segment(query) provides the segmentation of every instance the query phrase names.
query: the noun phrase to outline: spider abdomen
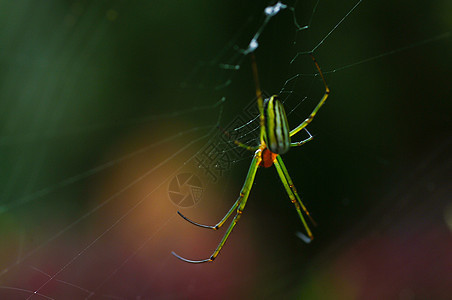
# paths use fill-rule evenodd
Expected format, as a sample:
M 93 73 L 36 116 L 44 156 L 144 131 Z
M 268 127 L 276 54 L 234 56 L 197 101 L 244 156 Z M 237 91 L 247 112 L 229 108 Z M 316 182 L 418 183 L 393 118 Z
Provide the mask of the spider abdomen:
M 264 140 L 269 150 L 274 153 L 278 154 L 282 154 L 286 153 L 289 149 L 291 140 L 289 135 L 290 131 L 289 126 L 284 108 L 282 103 L 279 99 L 277 95 L 276 95 L 264 100 L 263 108 L 265 127 L 264 136 Z

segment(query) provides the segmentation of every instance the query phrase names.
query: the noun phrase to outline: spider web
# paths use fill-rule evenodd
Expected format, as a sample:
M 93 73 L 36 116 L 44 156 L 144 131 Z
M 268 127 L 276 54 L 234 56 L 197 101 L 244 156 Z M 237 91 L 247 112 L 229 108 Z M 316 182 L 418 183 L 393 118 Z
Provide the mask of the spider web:
M 269 19 L 264 10 L 278 3 L 179 3 L 175 5 L 142 1 L 133 3 L 76 1 L 72 3 L 50 2 L 43 3 L 0 3 L 1 78 L 0 95 L 0 299 L 80 299 L 241 298 L 274 298 L 282 295 L 289 298 L 379 298 L 443 298 L 451 293 L 448 267 L 452 262 L 450 193 L 446 176 L 451 172 L 450 99 L 450 56 L 446 46 L 450 22 L 441 4 L 383 4 L 366 1 L 290 1 Z M 215 224 L 230 207 L 242 186 L 252 154 L 232 144 L 234 138 L 254 146 L 259 129 L 249 55 L 254 49 L 264 94 L 279 94 L 283 100 L 292 128 L 305 119 L 324 92 L 311 60 L 303 53 L 312 50 L 326 76 L 332 94 L 309 128 L 315 140 L 283 157 L 301 195 L 320 226 L 313 229 L 316 239 L 308 246 L 294 236 L 302 227 L 273 169 L 259 171 L 243 217 L 215 263 L 196 266 L 183 263 L 171 256 L 171 249 L 192 259 L 209 257 L 223 232 L 210 232 L 190 225 L 176 215 L 177 210 L 202 223 Z M 200 181 L 179 181 L 179 192 L 189 192 L 200 201 L 189 208 L 174 204 L 168 194 L 171 180 L 186 173 Z M 249 48 L 254 36 L 257 48 Z M 421 23 L 417 11 L 425 13 Z

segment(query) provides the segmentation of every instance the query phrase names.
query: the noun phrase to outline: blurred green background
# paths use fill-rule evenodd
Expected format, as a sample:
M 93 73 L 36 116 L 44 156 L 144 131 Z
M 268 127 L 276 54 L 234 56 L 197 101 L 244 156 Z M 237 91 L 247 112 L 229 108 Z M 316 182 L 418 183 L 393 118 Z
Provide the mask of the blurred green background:
M 191 265 L 180 262 L 169 253 L 173 250 L 190 258 L 208 258 L 222 234 L 193 227 L 175 215 L 178 208 L 167 197 L 167 182 L 177 171 L 190 169 L 183 163 L 201 149 L 218 117 L 219 107 L 211 106 L 225 96 L 221 125 L 229 124 L 254 98 L 254 85 L 247 56 L 225 90 L 181 88 L 188 75 L 194 84 L 224 75 L 222 70 L 192 73 L 200 61 L 208 61 L 224 51 L 238 32 L 237 43 L 244 48 L 262 21 L 262 11 L 269 2 L 141 1 L 0 1 L 0 250 L 0 299 L 39 298 L 72 299 L 229 299 L 234 298 L 251 299 L 448 299 L 452 293 L 452 261 L 451 140 L 451 41 L 448 37 L 420 45 L 415 44 L 451 31 L 451 4 L 447 1 L 380 3 L 365 0 L 315 52 L 333 93 L 309 128 L 315 140 L 283 157 L 297 187 L 319 226 L 312 229 L 316 239 L 308 246 L 294 235 L 303 228 L 273 169 L 260 169 L 244 215 L 214 264 Z M 320 1 L 313 16 L 312 10 L 317 1 L 297 1 L 295 15 L 301 26 L 312 17 L 311 29 L 296 34 L 289 9 L 273 19 L 263 33 L 256 55 L 262 89 L 276 94 L 293 74 L 315 72 L 310 61 L 302 58 L 293 65 L 287 64 L 297 52 L 311 49 L 344 17 L 356 1 Z M 216 223 L 234 202 L 244 180 L 251 158 L 245 155 L 215 184 L 208 184 L 202 202 L 184 213 L 201 223 Z M 322 94 L 322 85 L 303 75 L 301 83 L 293 88 L 295 94 L 308 97 L 299 108 L 296 96 L 286 104 L 295 110 L 288 117 L 292 127 L 305 118 Z M 396 49 L 397 53 L 351 66 L 356 63 Z M 304 91 L 304 82 L 312 89 Z

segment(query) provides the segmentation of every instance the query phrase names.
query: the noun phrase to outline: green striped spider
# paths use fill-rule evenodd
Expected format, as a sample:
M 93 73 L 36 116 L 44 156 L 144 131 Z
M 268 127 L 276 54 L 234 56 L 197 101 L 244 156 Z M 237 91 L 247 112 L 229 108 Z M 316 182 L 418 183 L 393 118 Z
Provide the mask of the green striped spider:
M 308 211 L 302 202 L 299 196 L 291 178 L 283 161 L 281 155 L 285 153 L 292 147 L 298 147 L 310 141 L 313 137 L 306 129 L 328 97 L 330 91 L 319 65 L 311 52 L 309 53 L 320 75 L 325 87 L 325 93 L 310 115 L 302 123 L 292 130 L 289 130 L 286 114 L 282 103 L 276 94 L 267 99 L 263 100 L 262 96 L 262 92 L 259 85 L 257 67 L 253 53 L 251 54 L 254 79 L 256 87 L 257 102 L 260 115 L 260 142 L 258 146 L 254 147 L 246 145 L 238 141 L 234 141 L 237 146 L 255 152 L 243 186 L 241 190 L 238 198 L 234 204 L 224 217 L 215 226 L 203 225 L 195 222 L 189 219 L 179 212 L 177 213 L 187 221 L 199 227 L 217 230 L 224 225 L 227 220 L 235 211 L 235 215 L 225 234 L 215 250 L 209 258 L 201 260 L 191 260 L 184 258 L 172 251 L 172 254 L 183 261 L 191 263 L 199 263 L 212 262 L 217 257 L 225 243 L 242 214 L 255 178 L 256 173 L 259 166 L 267 168 L 274 165 L 281 180 L 291 201 L 294 205 L 307 233 L 310 240 L 314 238 L 301 211 L 302 209 L 308 218 L 315 224 Z M 310 134 L 307 139 L 297 142 L 291 142 L 291 137 L 304 129 Z

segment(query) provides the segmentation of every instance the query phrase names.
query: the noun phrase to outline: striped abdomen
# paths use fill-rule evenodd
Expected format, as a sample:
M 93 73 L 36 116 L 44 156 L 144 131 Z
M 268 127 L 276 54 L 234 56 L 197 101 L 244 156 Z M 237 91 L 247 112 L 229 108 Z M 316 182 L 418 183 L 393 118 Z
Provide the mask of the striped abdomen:
M 264 105 L 263 109 L 264 115 L 265 129 L 264 140 L 266 144 L 268 149 L 272 152 L 278 154 L 282 154 L 286 153 L 289 149 L 291 140 L 289 135 L 290 131 L 287 119 L 283 105 L 279 99 L 275 94 L 274 96 L 264 100 Z

